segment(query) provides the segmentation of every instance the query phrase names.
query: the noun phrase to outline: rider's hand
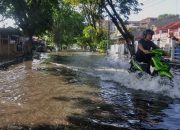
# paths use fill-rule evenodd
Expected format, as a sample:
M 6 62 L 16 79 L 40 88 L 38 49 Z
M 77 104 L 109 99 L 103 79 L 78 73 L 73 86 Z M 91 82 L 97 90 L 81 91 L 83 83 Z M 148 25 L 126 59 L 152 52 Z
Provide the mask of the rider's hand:
M 151 52 L 147 50 L 142 51 L 146 54 L 149 54 Z

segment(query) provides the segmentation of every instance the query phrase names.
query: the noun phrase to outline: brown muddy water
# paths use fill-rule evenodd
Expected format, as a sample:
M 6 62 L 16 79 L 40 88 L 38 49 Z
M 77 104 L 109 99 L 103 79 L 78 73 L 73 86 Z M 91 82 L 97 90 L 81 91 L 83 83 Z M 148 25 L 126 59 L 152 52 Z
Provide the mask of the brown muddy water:
M 9 69 L 5 71 L 0 71 L 0 129 L 27 129 L 31 128 L 40 129 L 38 128 L 46 129 L 69 128 L 71 126 L 74 130 L 74 128 L 68 120 L 68 117 L 75 115 L 81 114 L 81 115 L 85 114 L 86 109 L 91 109 L 89 104 L 101 102 L 101 98 L 99 98 L 96 94 L 98 91 L 96 87 L 83 84 L 74 84 L 69 81 L 68 78 L 71 79 L 72 76 L 71 71 L 66 70 L 61 67 L 57 67 L 50 65 L 41 64 L 41 60 L 34 59 L 33 61 L 26 61 L 22 63 L 9 67 Z M 59 73 L 59 71 L 63 71 L 63 74 Z M 46 70 L 50 70 L 52 72 L 47 72 Z
M 127 71 L 128 64 L 127 60 L 122 60 L 122 58 L 111 56 L 100 55 L 93 53 L 78 53 L 62 52 L 64 53 L 52 54 L 47 59 L 47 54 L 40 54 L 33 59 L 25 62 L 10 66 L 7 70 L 0 70 L 0 128 L 8 130 L 18 130 L 23 129 L 44 130 L 44 129 L 51 130 L 62 129 L 79 130 L 92 129 L 96 130 L 117 129 L 180 129 L 180 95 L 179 97 L 180 90 L 179 85 L 180 74 L 178 68 L 173 68 L 172 71 L 175 75 L 175 77 L 170 86 L 168 81 L 164 80 L 160 82 L 161 78 L 157 77 L 153 78 L 146 75 L 138 79 L 136 74 L 132 74 Z

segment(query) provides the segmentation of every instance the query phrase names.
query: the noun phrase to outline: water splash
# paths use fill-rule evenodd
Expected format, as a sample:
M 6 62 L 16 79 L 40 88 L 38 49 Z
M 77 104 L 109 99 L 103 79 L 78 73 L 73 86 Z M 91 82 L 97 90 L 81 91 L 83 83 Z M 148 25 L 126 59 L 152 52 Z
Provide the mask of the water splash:
M 109 66 L 105 68 L 104 69 L 103 67 L 104 71 L 102 69 L 100 74 L 99 72 L 99 76 L 101 80 L 104 80 L 116 82 L 126 87 L 131 88 L 138 90 L 148 91 L 156 93 L 158 93 L 174 98 L 180 98 L 179 92 L 180 94 L 179 78 L 179 74 L 177 74 L 178 72 L 175 73 L 174 71 L 178 71 L 172 69 L 172 71 L 175 75 L 177 75 L 172 81 L 166 78 L 163 78 L 159 76 L 155 77 L 153 77 L 145 73 L 141 75 L 140 76 L 138 72 L 134 73 L 130 73 L 127 68 L 130 66 L 127 60 L 109 57 L 109 58 L 106 59 L 108 65 L 109 62 Z M 98 70 L 97 68 L 96 72 Z
M 125 86 L 125 87 L 137 90 L 141 90 L 155 93 L 165 95 L 163 96 L 168 96 L 172 98 L 180 98 L 180 89 L 179 84 L 180 84 L 179 80 L 180 76 L 179 71 L 176 70 L 178 69 L 171 69 L 175 76 L 176 75 L 174 79 L 171 81 L 168 79 L 157 76 L 158 77 L 153 77 L 145 73 L 141 75 L 138 73 L 134 73 L 127 71 L 130 67 L 129 61 L 128 61 L 127 57 L 118 55 L 111 55 L 109 56 L 105 56 L 104 58 L 96 59 L 89 58 L 85 57 L 75 57 L 71 58 L 71 63 L 61 63 L 63 64 L 56 63 L 56 65 L 66 67 L 73 70 L 73 71 L 77 71 L 81 73 L 84 73 L 91 76 L 98 78 L 103 81 L 107 81 L 114 82 L 118 83 L 121 86 Z

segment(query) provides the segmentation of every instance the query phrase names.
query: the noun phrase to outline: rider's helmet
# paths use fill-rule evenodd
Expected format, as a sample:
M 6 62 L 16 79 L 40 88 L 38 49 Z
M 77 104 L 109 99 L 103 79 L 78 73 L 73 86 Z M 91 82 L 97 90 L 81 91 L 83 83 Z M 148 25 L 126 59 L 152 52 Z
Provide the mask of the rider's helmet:
M 150 29 L 146 29 L 143 33 L 143 37 L 146 37 L 148 34 L 153 35 L 154 35 L 154 31 Z

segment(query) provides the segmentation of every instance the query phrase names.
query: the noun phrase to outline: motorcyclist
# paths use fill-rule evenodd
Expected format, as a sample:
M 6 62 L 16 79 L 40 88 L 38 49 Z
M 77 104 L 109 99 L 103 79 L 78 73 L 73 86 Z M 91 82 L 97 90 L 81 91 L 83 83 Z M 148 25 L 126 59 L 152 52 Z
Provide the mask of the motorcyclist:
M 146 69 L 145 71 L 150 74 L 151 74 L 150 70 L 151 56 L 150 51 L 151 49 L 155 49 L 159 48 L 158 46 L 154 44 L 155 43 L 151 41 L 152 39 L 153 34 L 154 36 L 154 31 L 153 31 L 150 29 L 146 29 L 143 33 L 143 38 L 138 41 L 138 47 L 137 51 L 135 55 L 135 57 L 138 62 L 142 62 L 147 64 L 145 69 Z

